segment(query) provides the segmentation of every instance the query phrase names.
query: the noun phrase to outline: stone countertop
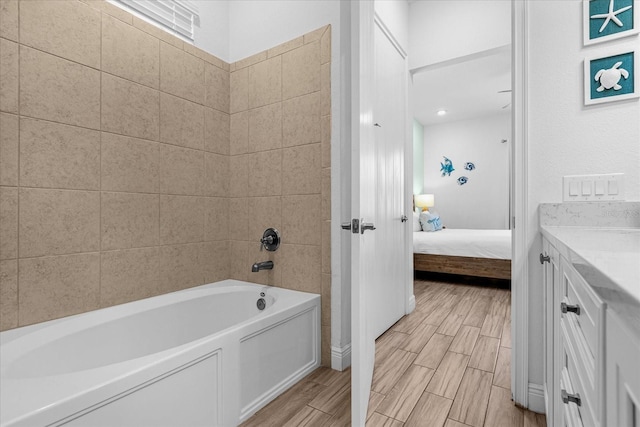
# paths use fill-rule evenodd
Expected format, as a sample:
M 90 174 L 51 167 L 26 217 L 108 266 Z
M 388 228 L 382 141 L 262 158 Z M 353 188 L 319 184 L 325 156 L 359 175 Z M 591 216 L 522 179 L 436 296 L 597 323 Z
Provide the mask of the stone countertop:
M 626 320 L 636 335 L 640 337 L 640 228 L 632 227 L 615 227 L 548 225 L 541 225 L 541 232 L 549 241 L 576 269 L 608 306 Z

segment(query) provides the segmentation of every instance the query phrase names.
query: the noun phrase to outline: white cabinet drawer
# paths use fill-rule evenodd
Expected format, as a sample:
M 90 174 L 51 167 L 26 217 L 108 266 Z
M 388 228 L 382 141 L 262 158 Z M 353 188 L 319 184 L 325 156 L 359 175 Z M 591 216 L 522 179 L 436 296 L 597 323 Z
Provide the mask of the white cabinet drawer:
M 561 343 L 561 355 L 562 371 L 561 380 L 564 380 L 564 384 L 570 388 L 564 389 L 567 393 L 579 396 L 580 400 L 579 404 L 574 402 L 562 403 L 564 406 L 571 407 L 579 413 L 581 421 L 584 426 L 590 427 L 599 425 L 597 414 L 598 408 L 598 395 L 595 388 L 594 377 L 594 372 L 592 368 L 586 366 L 583 354 L 587 351 L 576 332 L 575 322 L 570 319 L 561 319 L 560 325 Z M 560 396 L 563 391 L 559 391 Z
M 583 278 L 579 275 L 570 263 L 565 262 L 563 266 L 562 300 L 561 303 L 565 303 L 569 311 L 561 314 L 561 318 L 568 318 L 575 322 L 578 326 L 577 331 L 583 338 L 593 359 L 597 358 L 603 324 L 603 320 L 604 314 L 602 301 L 586 283 Z M 579 310 L 579 314 L 571 311 L 573 309 Z M 593 367 L 594 361 L 590 362 Z M 557 310 L 561 310 L 560 306 Z
M 562 408 L 562 427 L 583 427 L 582 420 L 578 409 L 575 404 L 564 404 Z M 573 393 L 573 389 L 570 383 L 569 375 L 566 370 L 563 370 L 561 375 L 560 384 L 561 389 L 565 390 L 569 393 Z

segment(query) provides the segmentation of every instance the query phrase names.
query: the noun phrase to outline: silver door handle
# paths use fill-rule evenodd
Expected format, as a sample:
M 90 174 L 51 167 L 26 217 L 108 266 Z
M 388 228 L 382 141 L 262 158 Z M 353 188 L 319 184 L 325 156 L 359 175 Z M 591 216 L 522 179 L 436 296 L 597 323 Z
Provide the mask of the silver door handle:
M 341 223 L 341 228 L 345 230 L 351 230 L 353 234 L 358 234 L 358 232 L 360 228 L 360 222 L 359 220 L 354 218 L 350 221 L 352 222 L 345 222 Z
M 408 221 L 408 217 L 407 216 L 403 214 L 400 219 L 402 221 L 400 222 L 404 222 Z
M 363 233 L 367 230 L 375 230 L 376 228 L 373 223 L 367 223 L 361 222 L 361 234 L 365 234 Z

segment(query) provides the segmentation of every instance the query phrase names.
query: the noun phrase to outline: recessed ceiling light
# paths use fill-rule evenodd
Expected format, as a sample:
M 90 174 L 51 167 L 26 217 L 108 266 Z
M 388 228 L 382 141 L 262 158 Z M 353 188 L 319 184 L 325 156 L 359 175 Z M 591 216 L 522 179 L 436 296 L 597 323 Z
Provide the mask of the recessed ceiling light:
M 447 112 L 447 111 L 443 109 L 439 110 L 437 112 L 438 117 L 439 116 L 443 116 L 448 113 Z

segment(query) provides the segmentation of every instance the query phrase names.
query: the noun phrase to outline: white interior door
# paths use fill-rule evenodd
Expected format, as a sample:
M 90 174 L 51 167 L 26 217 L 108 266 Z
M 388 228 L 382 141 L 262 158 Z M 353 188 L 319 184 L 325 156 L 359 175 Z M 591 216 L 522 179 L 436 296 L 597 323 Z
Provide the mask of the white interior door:
M 400 220 L 404 214 L 404 158 L 406 122 L 406 87 L 407 81 L 404 55 L 396 47 L 394 41 L 376 18 L 374 29 L 374 98 L 373 111 L 376 167 L 375 216 L 376 232 L 375 263 L 376 279 L 369 288 L 372 315 L 369 321 L 372 325 L 374 338 L 378 337 L 402 317 L 405 313 L 405 272 L 406 266 L 405 229 L 409 224 Z
M 385 34 L 375 25 L 373 1 L 352 2 L 352 157 L 351 161 L 352 179 L 352 218 L 360 220 L 360 229 L 351 231 L 352 343 L 352 426 L 365 426 L 375 358 L 375 339 L 403 315 L 405 307 L 405 260 L 404 229 L 408 223 L 400 221 L 403 214 L 405 124 L 406 104 L 406 77 L 404 61 Z M 377 229 L 361 232 L 362 223 L 372 223 Z
M 374 9 L 373 0 L 351 2 L 351 16 L 352 62 L 351 67 L 352 95 L 351 187 L 352 195 L 351 210 L 353 218 L 371 222 L 375 215 L 376 185 L 375 141 L 373 123 L 374 45 L 373 29 L 374 21 Z M 372 326 L 367 320 L 371 317 L 369 298 L 373 297 L 367 290 L 375 280 L 375 251 L 377 230 L 361 233 L 357 230 L 351 236 L 351 311 L 352 341 L 352 426 L 365 426 L 372 377 L 375 353 L 375 339 Z

